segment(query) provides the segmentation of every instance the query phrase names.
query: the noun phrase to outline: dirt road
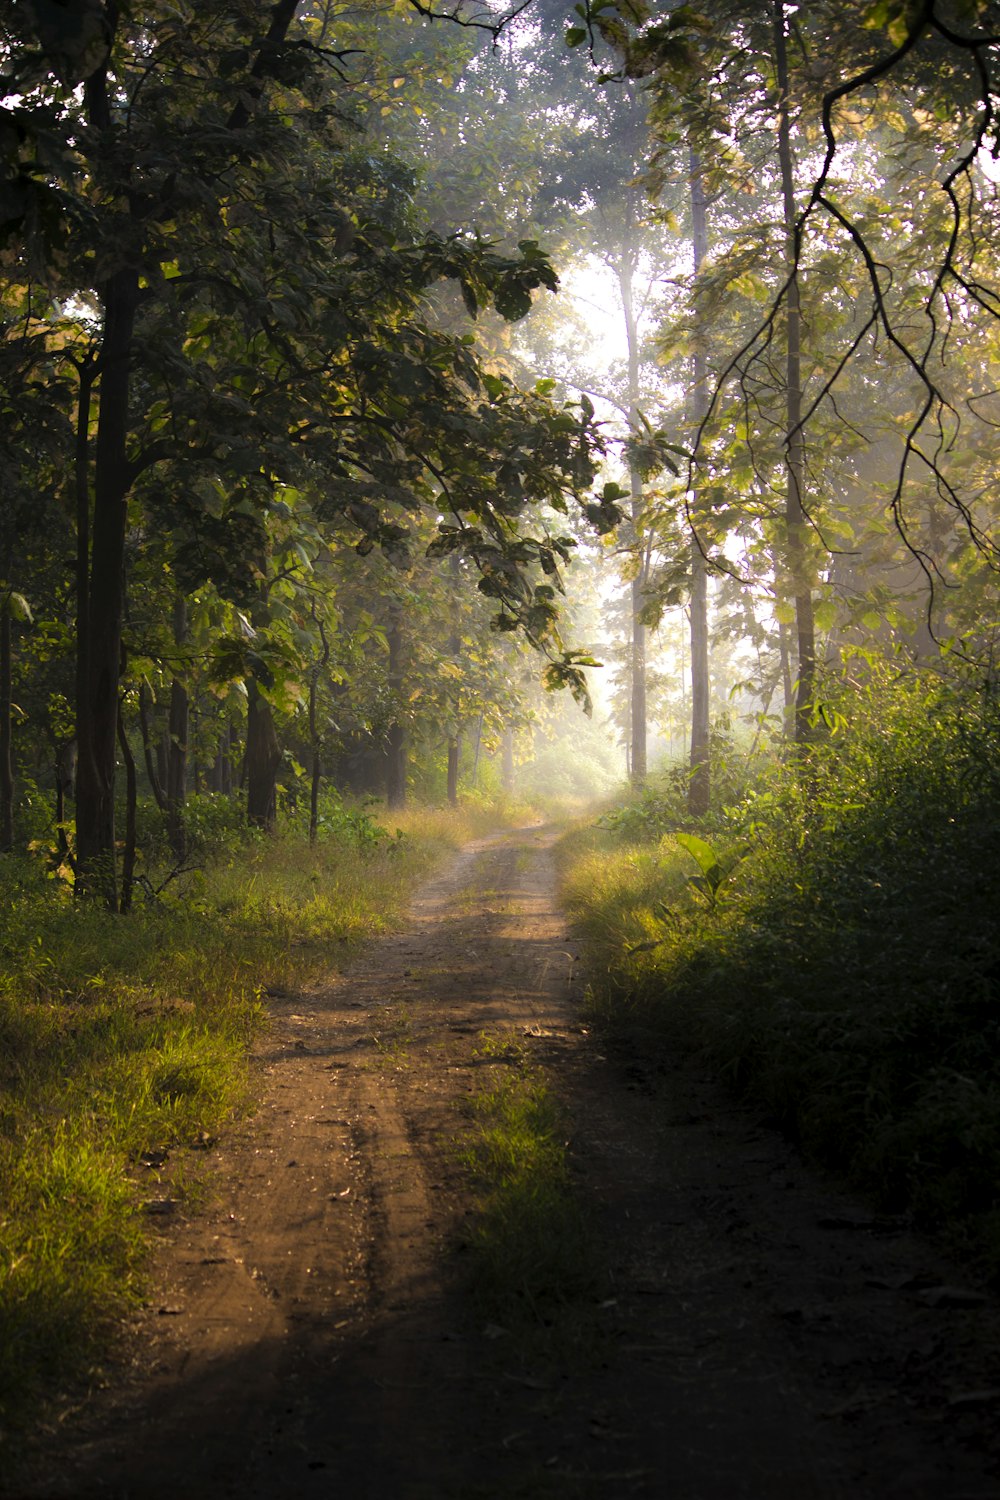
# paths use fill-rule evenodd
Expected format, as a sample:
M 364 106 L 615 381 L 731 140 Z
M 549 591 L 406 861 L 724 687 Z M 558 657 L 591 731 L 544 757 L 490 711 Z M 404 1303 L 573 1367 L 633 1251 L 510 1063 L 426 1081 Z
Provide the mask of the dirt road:
M 669 1497 L 673 1500 L 923 1500 L 996 1500 L 1000 1495 L 1000 1327 L 997 1309 L 900 1226 L 877 1218 L 809 1176 L 788 1145 L 688 1065 L 653 1073 L 638 1057 L 605 1056 L 580 1021 L 584 979 L 554 899 L 550 832 L 528 829 L 471 846 L 415 900 L 407 927 L 322 991 L 273 999 L 274 1024 L 261 1049 L 265 1101 L 255 1121 L 214 1149 L 212 1206 L 189 1222 L 166 1210 L 153 1299 L 135 1331 L 133 1367 L 48 1438 L 44 1471 L 19 1495 L 35 1497 L 242 1497 L 246 1500 L 402 1500 Z M 483 1034 L 515 1030 L 569 1108 L 574 1179 L 602 1265 L 585 1351 L 561 1360 L 476 1319 L 454 1247 L 472 1200 L 453 1142 L 470 1124 L 460 1105 L 478 1085 Z

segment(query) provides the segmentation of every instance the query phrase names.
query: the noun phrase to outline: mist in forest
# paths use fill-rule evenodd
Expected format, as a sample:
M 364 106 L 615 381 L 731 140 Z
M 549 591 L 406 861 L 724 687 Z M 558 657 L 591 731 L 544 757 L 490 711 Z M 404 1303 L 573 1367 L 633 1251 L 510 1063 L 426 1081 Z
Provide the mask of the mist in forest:
M 69 758 L 82 866 L 108 860 L 122 775 L 117 703 L 139 793 L 159 803 L 179 853 L 187 795 L 244 793 L 250 823 L 267 827 L 326 783 L 348 795 L 459 797 L 460 785 L 542 793 L 546 758 L 561 768 L 550 791 L 598 797 L 616 774 L 639 787 L 662 766 L 688 767 L 692 816 L 710 808 L 712 743 L 755 754 L 828 733 L 847 677 L 870 656 L 941 669 L 991 656 L 993 437 L 997 416 L 991 224 L 997 209 L 989 117 L 975 91 L 974 46 L 950 41 L 935 108 L 918 58 L 883 63 L 884 34 L 844 11 L 728 5 L 627 27 L 613 8 L 579 25 L 550 3 L 448 23 L 409 8 L 382 14 L 300 5 L 276 44 L 326 63 L 277 81 L 270 111 L 239 96 L 239 51 L 212 81 L 201 31 L 181 42 L 165 17 L 122 29 L 88 96 L 60 85 L 52 99 L 61 130 L 111 128 L 148 55 L 163 59 L 162 79 L 131 112 L 129 145 L 150 204 L 131 261 L 114 271 L 119 221 L 83 211 L 102 159 L 53 155 L 47 181 L 30 167 L 39 100 L 29 91 L 30 17 L 10 31 L 8 112 L 27 144 L 13 154 L 4 353 L 9 391 L 4 699 L 1 789 L 4 842 L 15 845 L 21 766 L 35 765 L 54 802 Z M 43 37 L 67 79 L 84 78 L 102 44 L 86 29 Z M 242 166 L 195 123 L 196 107 L 248 141 Z M 48 617 L 70 632 L 64 645 L 23 649 Z M 77 555 L 70 593 L 57 559 Z

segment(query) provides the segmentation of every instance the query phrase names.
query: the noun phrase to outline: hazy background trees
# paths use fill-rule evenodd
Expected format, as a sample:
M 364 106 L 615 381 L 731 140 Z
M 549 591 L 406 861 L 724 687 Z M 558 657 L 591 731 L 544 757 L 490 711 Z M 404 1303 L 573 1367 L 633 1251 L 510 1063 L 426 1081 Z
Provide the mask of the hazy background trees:
M 250 821 L 271 827 L 281 796 L 317 805 L 322 780 L 400 801 L 409 782 L 454 798 L 492 762 L 509 781 L 512 733 L 548 718 L 522 643 L 547 653 L 549 686 L 567 683 L 582 697 L 587 660 L 597 722 L 637 786 L 666 755 L 687 763 L 689 815 L 710 808 L 710 742 L 721 729 L 747 746 L 824 734 L 853 651 L 895 654 L 938 672 L 951 655 L 992 659 L 997 359 L 991 7 L 771 6 L 716 0 L 694 13 L 543 6 L 451 25 L 413 9 L 265 6 L 4 8 L 3 532 L 0 536 L 0 843 L 24 844 L 48 805 L 81 880 L 118 905 L 122 766 L 133 755 L 139 792 L 157 802 L 177 862 L 185 859 L 185 802 L 194 791 L 242 798 Z

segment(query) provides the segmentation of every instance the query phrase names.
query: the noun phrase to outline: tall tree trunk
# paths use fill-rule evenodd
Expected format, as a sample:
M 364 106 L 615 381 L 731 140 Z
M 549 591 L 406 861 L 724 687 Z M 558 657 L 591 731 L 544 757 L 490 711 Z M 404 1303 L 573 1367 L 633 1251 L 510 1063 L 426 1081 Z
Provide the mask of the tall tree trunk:
M 246 746 L 247 818 L 251 825 L 273 831 L 276 820 L 276 774 L 281 761 L 281 751 L 276 734 L 270 705 L 261 694 L 255 680 L 247 681 L 248 699 L 247 739 Z
M 187 843 L 184 816 L 186 797 L 189 726 L 189 701 L 186 686 L 180 677 L 174 676 L 171 683 L 165 799 L 168 836 L 174 856 L 178 863 L 183 863 L 187 852 Z M 187 636 L 187 612 L 185 599 L 179 593 L 174 600 L 173 625 L 174 644 L 180 649 L 184 646 Z
M 630 503 L 635 553 L 635 572 L 631 584 L 630 733 L 631 747 L 630 776 L 633 786 L 642 787 L 647 776 L 646 630 L 642 617 L 647 577 L 646 557 L 642 531 L 644 500 L 642 479 L 634 463 L 629 464 Z M 639 336 L 633 289 L 634 260 L 627 253 L 618 272 L 628 349 L 628 397 L 630 433 L 637 436 L 639 424 Z M 629 197 L 629 214 L 631 219 L 632 203 Z
M 130 485 L 126 451 L 132 343 L 139 292 L 137 272 L 130 267 L 115 272 L 103 289 L 104 325 L 101 360 L 99 415 L 95 447 L 93 514 L 85 652 L 86 658 L 84 695 L 78 706 L 79 759 L 76 802 L 78 887 L 84 894 L 100 894 L 111 911 L 119 908 L 116 872 L 114 793 L 122 627 L 124 600 L 124 558 L 127 497 Z
M 798 668 L 798 677 L 795 691 L 795 741 L 802 745 L 814 738 L 810 721 L 815 681 L 815 635 L 811 570 L 809 565 L 807 518 L 803 502 L 805 464 L 801 380 L 801 309 L 799 279 L 797 270 L 798 242 L 794 188 L 794 164 L 791 145 L 788 68 L 784 0 L 774 0 L 774 35 L 778 90 L 778 149 L 782 188 L 786 269 L 789 280 L 786 297 L 786 541 L 795 610 Z
M 309 842 L 315 843 L 318 830 L 318 804 L 322 772 L 321 743 L 317 718 L 319 679 L 329 661 L 330 647 L 322 622 L 318 617 L 314 605 L 312 613 L 314 623 L 318 626 L 322 647 L 321 656 L 311 671 L 309 683 L 308 718 L 312 755 L 310 801 Z
M 93 523 L 89 533 L 90 569 L 86 587 L 80 561 L 87 556 L 88 529 L 82 529 L 78 543 L 78 598 L 77 735 L 79 746 L 76 815 L 77 839 L 77 891 L 101 896 L 112 911 L 119 909 L 116 869 L 114 793 L 124 588 L 124 565 L 127 501 L 132 479 L 128 460 L 129 398 L 135 324 L 140 295 L 138 272 L 134 264 L 118 267 L 102 286 L 103 331 L 99 359 L 99 414 L 93 464 Z M 120 148 L 118 106 L 109 84 L 107 60 L 84 83 L 83 94 L 99 172 L 106 172 Z M 229 127 L 238 132 L 250 119 L 253 99 L 263 92 L 266 71 L 275 45 L 283 39 L 296 13 L 296 0 L 278 0 L 272 7 L 269 29 L 249 71 L 248 86 L 230 118 Z M 112 44 L 120 21 L 120 5 L 111 0 L 102 8 Z M 127 182 L 117 192 L 122 214 L 132 213 Z
M 388 729 L 386 739 L 386 795 L 389 808 L 398 810 L 406 804 L 406 744 L 404 727 L 396 714 Z M 386 635 L 388 650 L 388 687 L 397 705 L 403 688 L 403 640 L 400 605 L 392 603 L 389 626 Z
M 460 750 L 460 737 L 456 735 L 449 738 L 447 752 L 447 798 L 449 805 L 456 806 L 458 802 L 458 793 Z
M 480 712 L 475 728 L 472 773 L 471 779 L 473 787 L 477 787 L 482 746 L 482 737 L 484 714 Z
M 711 793 L 709 638 L 707 565 L 698 536 L 693 534 L 690 549 L 691 585 L 689 621 L 690 626 L 692 699 L 688 810 L 695 817 L 708 813 Z M 690 155 L 690 187 L 692 222 L 693 270 L 695 281 L 708 255 L 707 209 L 700 160 L 692 148 Z M 693 384 L 691 398 L 691 426 L 697 434 L 708 410 L 707 364 L 704 334 L 696 311 L 693 347 Z M 700 515 L 696 476 L 693 480 L 694 492 L 690 501 L 694 530 L 698 529 Z
M 232 759 L 231 755 L 232 737 L 232 723 L 226 722 L 221 731 L 210 775 L 210 783 L 213 793 L 229 796 L 232 791 Z
M 8 601 L 6 605 L 0 605 L 0 713 L 0 851 L 11 851 L 14 843 L 13 814 L 14 798 L 14 784 L 12 750 L 12 620 Z

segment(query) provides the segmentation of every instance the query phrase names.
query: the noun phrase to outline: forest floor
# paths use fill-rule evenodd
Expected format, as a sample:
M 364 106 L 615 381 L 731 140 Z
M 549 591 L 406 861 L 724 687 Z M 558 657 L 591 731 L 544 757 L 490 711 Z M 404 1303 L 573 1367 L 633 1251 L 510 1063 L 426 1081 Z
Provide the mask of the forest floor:
M 171 1200 L 171 1161 L 151 1176 L 149 1206 L 160 1229 L 150 1297 L 106 1386 L 62 1410 L 40 1436 L 33 1474 L 5 1494 L 27 1497 L 221 1497 L 368 1500 L 666 1497 L 676 1500 L 811 1500 L 870 1496 L 874 1500 L 983 1500 L 1000 1497 L 1000 1308 L 900 1223 L 879 1217 L 809 1173 L 786 1141 L 685 1060 L 661 1072 L 590 1034 L 583 1012 L 585 979 L 554 897 L 553 831 L 539 827 L 482 840 L 466 849 L 415 899 L 407 925 L 322 989 L 272 998 L 273 1024 L 258 1049 L 264 1099 L 258 1114 L 210 1148 L 206 1202 L 198 1213 Z M 565 1104 L 572 1191 L 581 1203 L 598 1270 L 590 1293 L 554 1310 L 535 1336 L 487 1319 L 471 1293 L 459 1245 L 480 1210 L 457 1144 L 477 1128 L 469 1102 L 503 1063 L 505 1036 Z

